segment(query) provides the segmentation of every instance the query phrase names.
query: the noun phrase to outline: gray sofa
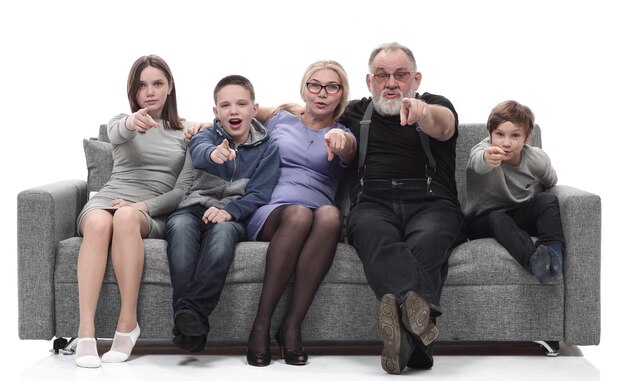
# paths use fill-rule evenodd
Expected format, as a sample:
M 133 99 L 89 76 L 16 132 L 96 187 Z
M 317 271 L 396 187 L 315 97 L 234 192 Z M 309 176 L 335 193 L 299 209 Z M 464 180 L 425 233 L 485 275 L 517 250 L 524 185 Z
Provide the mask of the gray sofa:
M 598 196 L 569 186 L 559 185 L 551 189 L 559 198 L 567 246 L 563 275 L 547 285 L 541 285 L 515 262 L 505 250 L 491 238 L 463 243 L 455 249 L 450 258 L 449 271 L 441 302 L 444 313 L 437 321 L 441 333 L 438 340 L 447 342 L 500 341 L 545 341 L 558 349 L 559 342 L 575 345 L 596 345 L 600 339 L 600 289 L 601 201 Z M 107 178 L 112 161 L 102 126 L 98 140 L 84 140 L 89 172 L 88 180 L 67 180 L 22 191 L 18 196 L 18 260 L 19 338 L 46 340 L 76 336 L 79 322 L 76 265 L 81 240 L 76 233 L 76 218 L 91 191 Z M 319 290 L 303 327 L 304 345 L 345 346 L 381 344 L 376 323 L 377 300 L 368 285 L 355 250 L 347 243 L 340 243 L 332 267 Z M 254 316 L 263 278 L 266 242 L 241 242 L 238 246 L 222 297 L 210 320 L 209 345 L 245 345 Z M 145 239 L 146 258 L 138 309 L 142 339 L 170 340 L 172 324 L 171 287 L 164 239 Z M 98 337 L 113 337 L 120 303 L 114 274 L 109 262 L 102 289 L 96 324 Z M 460 124 L 457 151 L 457 180 L 460 203 L 465 201 L 465 167 L 471 147 L 487 135 L 484 124 Z M 283 297 L 274 315 L 271 334 L 277 329 L 286 307 Z M 338 202 L 346 212 L 347 193 L 342 188 L 338 195 Z M 537 127 L 533 140 L 534 145 L 541 145 L 541 131 Z

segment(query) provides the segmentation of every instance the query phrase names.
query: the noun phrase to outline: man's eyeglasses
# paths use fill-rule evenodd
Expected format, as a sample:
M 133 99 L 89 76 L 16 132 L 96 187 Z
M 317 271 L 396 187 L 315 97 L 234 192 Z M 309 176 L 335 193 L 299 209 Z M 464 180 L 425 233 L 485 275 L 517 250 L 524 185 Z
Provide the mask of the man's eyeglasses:
M 308 91 L 314 94 L 316 94 L 320 93 L 322 89 L 326 90 L 327 94 L 336 94 L 342 89 L 342 85 L 337 83 L 331 83 L 324 85 L 319 84 L 321 83 L 313 82 L 306 82 L 306 87 Z
M 397 71 L 392 74 L 381 72 L 382 73 L 370 74 L 374 79 L 380 83 L 386 83 L 390 78 L 393 74 L 394 79 L 399 82 L 403 82 L 409 79 L 410 75 L 414 73 L 415 72 L 407 71 Z

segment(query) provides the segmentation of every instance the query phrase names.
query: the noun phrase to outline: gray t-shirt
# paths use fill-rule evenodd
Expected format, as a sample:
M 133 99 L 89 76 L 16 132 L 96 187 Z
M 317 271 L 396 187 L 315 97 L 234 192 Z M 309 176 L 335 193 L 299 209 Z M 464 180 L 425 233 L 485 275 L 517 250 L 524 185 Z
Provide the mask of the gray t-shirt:
M 521 152 L 521 161 L 519 166 L 514 166 L 504 163 L 494 168 L 487 165 L 484 160 L 484 151 L 491 146 L 490 139 L 486 138 L 471 149 L 466 172 L 467 197 L 464 212 L 467 217 L 472 217 L 480 215 L 491 210 L 506 209 L 529 200 L 546 188 L 550 188 L 556 185 L 558 179 L 547 154 L 541 148 L 524 145 Z

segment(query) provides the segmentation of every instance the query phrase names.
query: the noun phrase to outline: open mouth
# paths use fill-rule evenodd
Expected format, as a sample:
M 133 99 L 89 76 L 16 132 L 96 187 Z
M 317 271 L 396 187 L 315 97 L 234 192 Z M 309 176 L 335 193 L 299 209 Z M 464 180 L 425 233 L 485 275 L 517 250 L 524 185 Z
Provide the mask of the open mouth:
M 242 120 L 243 119 L 236 118 L 232 118 L 228 120 L 229 125 L 234 128 L 237 128 L 241 126 Z

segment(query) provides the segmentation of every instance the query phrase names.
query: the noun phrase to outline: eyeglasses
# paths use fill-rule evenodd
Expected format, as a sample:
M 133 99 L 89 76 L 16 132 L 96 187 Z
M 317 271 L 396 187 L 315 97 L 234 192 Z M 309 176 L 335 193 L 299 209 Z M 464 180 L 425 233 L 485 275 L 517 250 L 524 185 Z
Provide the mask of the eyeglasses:
M 325 85 L 321 85 L 320 83 L 314 82 L 306 82 L 306 87 L 308 91 L 314 94 L 319 94 L 322 90 L 322 89 L 326 90 L 327 94 L 336 94 L 342 89 L 342 85 L 337 83 L 329 83 Z
M 392 75 L 396 81 L 403 82 L 409 79 L 409 76 L 415 72 L 407 71 L 397 71 L 392 74 L 381 72 L 383 73 L 371 74 L 374 79 L 380 83 L 385 83 L 389 80 Z

